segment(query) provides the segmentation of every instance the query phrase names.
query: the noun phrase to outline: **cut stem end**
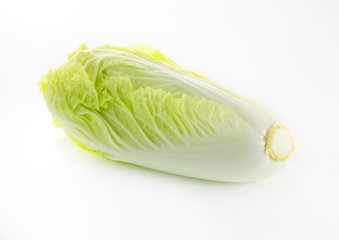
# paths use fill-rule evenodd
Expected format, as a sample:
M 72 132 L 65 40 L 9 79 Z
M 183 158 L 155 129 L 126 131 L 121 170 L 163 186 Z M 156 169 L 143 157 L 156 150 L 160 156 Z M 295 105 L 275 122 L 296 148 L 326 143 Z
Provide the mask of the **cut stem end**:
M 277 161 L 283 161 L 287 159 L 291 154 L 295 148 L 295 146 L 293 138 L 291 133 L 289 129 L 283 125 L 275 123 L 271 127 L 267 132 L 265 137 L 266 143 L 266 144 L 265 148 L 266 152 L 271 159 Z

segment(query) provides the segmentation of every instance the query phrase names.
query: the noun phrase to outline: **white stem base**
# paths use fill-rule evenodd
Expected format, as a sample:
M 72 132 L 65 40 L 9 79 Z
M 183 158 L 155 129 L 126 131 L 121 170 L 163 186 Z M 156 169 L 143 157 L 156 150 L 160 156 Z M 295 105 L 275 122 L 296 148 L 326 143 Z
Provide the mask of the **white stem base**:
M 277 161 L 283 161 L 287 159 L 291 154 L 295 148 L 294 141 L 291 133 L 289 129 L 286 127 L 280 124 L 275 123 L 268 131 L 265 138 L 266 138 L 266 151 L 269 157 L 274 160 Z

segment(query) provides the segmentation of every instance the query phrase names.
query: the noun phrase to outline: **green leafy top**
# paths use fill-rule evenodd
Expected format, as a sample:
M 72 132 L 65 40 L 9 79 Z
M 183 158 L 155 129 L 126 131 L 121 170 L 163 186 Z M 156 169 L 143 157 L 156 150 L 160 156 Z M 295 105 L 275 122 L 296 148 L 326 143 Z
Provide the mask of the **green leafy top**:
M 95 49 L 89 49 L 83 44 L 77 50 L 69 55 L 69 61 L 56 70 L 52 69 L 39 83 L 47 105 L 54 118 L 78 144 L 92 150 L 104 151 L 108 149 L 116 151 L 151 149 L 193 144 L 202 139 L 207 139 L 222 135 L 226 137 L 233 133 L 251 129 L 249 124 L 228 106 L 213 100 L 211 92 L 205 90 L 218 86 L 208 78 L 193 72 L 183 70 L 175 63 L 156 49 L 144 44 L 134 45 L 129 48 L 119 48 L 106 45 Z

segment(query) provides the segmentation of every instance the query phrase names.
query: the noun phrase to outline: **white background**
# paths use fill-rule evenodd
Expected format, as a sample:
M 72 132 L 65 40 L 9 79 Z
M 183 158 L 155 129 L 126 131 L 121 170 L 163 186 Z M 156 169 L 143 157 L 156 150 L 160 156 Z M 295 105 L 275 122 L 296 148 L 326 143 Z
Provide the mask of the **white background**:
M 236 239 L 282 240 L 287 239 L 339 239 L 339 173 L 338 115 L 339 47 L 339 2 L 334 0 L 295 1 L 219 1 L 215 0 L 197 1 L 174 0 L 168 1 L 136 1 L 130 0 L 108 1 L 32 1 L 0 1 L 0 195 L 0 240 L 109 239 L 162 239 L 211 239 L 215 240 Z M 297 147 L 289 165 L 277 175 L 264 181 L 246 184 L 217 183 L 186 178 L 104 160 L 80 148 L 70 141 L 61 130 L 51 125 L 52 120 L 36 84 L 40 77 L 66 61 L 68 53 L 74 51 L 84 41 L 91 47 L 107 44 L 122 46 L 143 42 L 155 46 L 185 68 L 204 74 L 231 89 L 265 104 L 283 116 L 295 136 Z

